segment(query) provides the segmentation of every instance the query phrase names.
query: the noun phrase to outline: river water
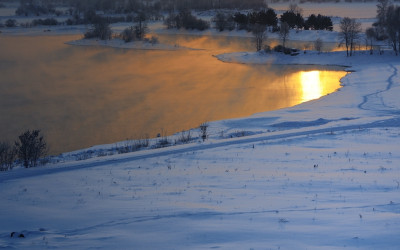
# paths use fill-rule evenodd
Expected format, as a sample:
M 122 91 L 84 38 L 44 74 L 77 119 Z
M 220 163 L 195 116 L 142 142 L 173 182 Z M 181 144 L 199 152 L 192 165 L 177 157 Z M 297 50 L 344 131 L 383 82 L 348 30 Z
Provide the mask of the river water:
M 224 52 L 254 50 L 250 40 L 240 38 L 182 37 L 160 36 L 160 42 L 173 43 L 199 49 L 195 50 L 161 51 L 149 51 L 65 45 L 66 41 L 78 39 L 82 36 L 3 36 L 0 41 L 0 141 L 14 141 L 20 133 L 28 129 L 41 129 L 45 135 L 50 147 L 50 153 L 55 154 L 101 144 L 136 138 L 147 134 L 153 138 L 159 133 L 170 134 L 196 127 L 203 122 L 224 119 L 248 116 L 252 114 L 292 106 L 330 93 L 339 88 L 339 81 L 346 73 L 337 69 L 317 67 L 293 67 L 285 66 L 228 64 L 219 61 L 213 55 Z

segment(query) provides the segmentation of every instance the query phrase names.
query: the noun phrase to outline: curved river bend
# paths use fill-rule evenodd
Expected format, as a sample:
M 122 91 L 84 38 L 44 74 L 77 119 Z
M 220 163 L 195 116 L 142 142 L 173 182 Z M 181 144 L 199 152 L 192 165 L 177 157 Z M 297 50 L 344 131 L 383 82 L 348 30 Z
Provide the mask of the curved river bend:
M 162 132 L 170 134 L 196 127 L 202 122 L 216 120 L 248 116 L 252 114 L 292 106 L 331 93 L 340 87 L 339 81 L 346 73 L 337 69 L 330 69 L 319 67 L 292 67 L 286 66 L 228 64 L 219 61 L 211 55 L 223 52 L 253 50 L 249 40 L 236 38 L 184 37 L 172 38 L 181 45 L 198 48 L 208 48 L 204 50 L 152 51 L 129 50 L 100 47 L 83 47 L 66 45 L 64 42 L 80 38 L 80 36 L 2 36 L 0 43 L 2 50 L 0 57 L 0 141 L 14 141 L 20 133 L 28 129 L 42 129 L 50 146 L 50 154 L 65 152 L 100 144 L 111 143 L 148 134 L 151 138 Z M 171 42 L 171 37 L 161 35 L 160 42 Z

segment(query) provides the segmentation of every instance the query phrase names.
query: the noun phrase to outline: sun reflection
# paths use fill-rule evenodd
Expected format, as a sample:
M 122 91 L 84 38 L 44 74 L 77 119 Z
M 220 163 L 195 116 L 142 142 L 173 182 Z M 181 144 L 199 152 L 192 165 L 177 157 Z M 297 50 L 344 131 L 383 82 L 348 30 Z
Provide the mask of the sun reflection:
M 307 72 L 301 72 L 300 75 L 300 80 L 302 87 L 302 92 L 303 92 L 302 96 L 302 100 L 303 102 L 311 100 L 316 99 L 322 96 L 322 91 L 320 77 L 320 72 L 318 71 L 309 71 Z

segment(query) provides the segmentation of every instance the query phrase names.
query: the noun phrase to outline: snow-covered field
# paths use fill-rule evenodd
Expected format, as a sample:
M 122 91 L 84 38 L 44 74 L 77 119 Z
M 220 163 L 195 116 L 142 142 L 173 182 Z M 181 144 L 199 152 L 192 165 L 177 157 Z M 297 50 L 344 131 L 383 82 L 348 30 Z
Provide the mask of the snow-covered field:
M 15 249 L 218 249 L 400 249 L 400 98 L 399 58 L 387 51 L 382 55 L 357 52 L 355 57 L 348 58 L 341 52 L 322 53 L 310 52 L 294 57 L 271 54 L 245 52 L 219 55 L 218 59 L 233 63 L 328 64 L 352 66 L 348 70 L 355 71 L 342 79 L 343 88 L 327 96 L 290 108 L 258 114 L 246 118 L 209 122 L 210 138 L 204 142 L 198 141 L 183 145 L 158 149 L 144 150 L 132 153 L 94 158 L 83 161 L 69 161 L 32 169 L 18 169 L 0 173 L 0 248 Z

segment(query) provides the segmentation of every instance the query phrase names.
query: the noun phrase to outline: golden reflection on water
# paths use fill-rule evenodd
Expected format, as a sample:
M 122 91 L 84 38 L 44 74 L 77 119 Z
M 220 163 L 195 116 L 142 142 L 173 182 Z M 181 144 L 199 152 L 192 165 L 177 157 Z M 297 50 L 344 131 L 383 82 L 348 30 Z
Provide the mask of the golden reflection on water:
M 339 88 L 339 79 L 346 74 L 342 71 L 325 71 L 320 67 L 319 96 L 315 95 L 315 87 L 304 87 L 300 71 L 306 71 L 303 67 L 289 67 L 260 65 L 256 66 L 222 63 L 212 56 L 216 50 L 227 50 L 223 46 L 229 41 L 206 38 L 199 38 L 202 47 L 211 47 L 214 51 L 202 50 L 162 51 L 144 51 L 95 47 L 81 47 L 65 45 L 63 42 L 80 38 L 76 36 L 51 36 L 23 37 L 3 36 L 0 40 L 2 51 L 0 55 L 0 140 L 14 141 L 21 132 L 27 129 L 40 129 L 44 132 L 51 147 L 51 153 L 64 152 L 99 144 L 111 143 L 147 134 L 152 138 L 163 130 L 170 134 L 196 127 L 202 122 L 248 116 L 252 114 L 291 106 L 301 103 L 311 96 L 317 98 L 332 92 Z M 235 50 L 242 48 L 235 43 L 234 39 L 230 42 Z M 196 38 L 191 38 L 191 44 L 196 45 Z M 316 69 L 312 67 L 308 71 Z
M 309 71 L 307 72 L 300 72 L 300 82 L 302 87 L 302 91 L 303 95 L 302 96 L 302 100 L 303 102 L 318 98 L 322 96 L 322 90 L 321 85 L 322 85 L 320 77 L 320 72 L 318 71 Z

